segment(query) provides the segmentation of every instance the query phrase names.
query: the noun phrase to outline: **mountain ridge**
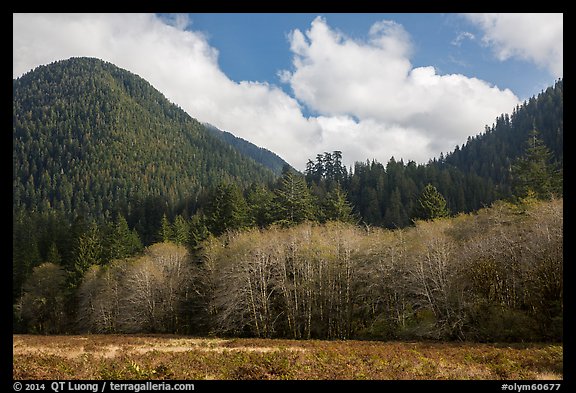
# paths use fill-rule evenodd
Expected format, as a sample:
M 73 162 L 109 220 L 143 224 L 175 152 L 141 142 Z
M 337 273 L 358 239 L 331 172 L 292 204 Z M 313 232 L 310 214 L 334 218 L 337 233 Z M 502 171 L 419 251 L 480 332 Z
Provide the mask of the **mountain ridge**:
M 451 214 L 471 212 L 490 205 L 498 199 L 513 200 L 515 176 L 514 166 L 525 153 L 530 133 L 535 128 L 544 146 L 550 150 L 552 160 L 546 164 L 558 168 L 561 183 L 563 163 L 563 80 L 559 79 L 556 83 L 516 107 L 511 114 L 503 114 L 496 118 L 492 127 L 486 126 L 484 133 L 469 137 L 467 142 L 452 151 L 429 160 L 428 164 L 417 164 L 413 161 L 404 162 L 401 158 L 397 160 L 393 157 L 386 163 L 371 160 L 356 162 L 350 176 L 343 184 L 349 200 L 365 224 L 395 228 L 400 228 L 411 225 L 411 217 L 418 195 L 428 183 L 434 185 L 447 201 Z M 322 170 L 327 157 L 319 155 L 314 163 L 311 159 L 307 165 L 307 178 L 313 187 L 319 189 L 317 194 L 322 195 L 330 185 L 330 176 L 326 177 Z
M 142 78 L 99 59 L 73 58 L 72 63 L 87 63 L 100 70 L 89 78 L 78 74 L 78 70 L 57 70 L 66 60 L 39 67 L 14 81 L 14 205 L 26 208 L 57 208 L 66 211 L 98 212 L 120 210 L 127 214 L 148 198 L 156 198 L 154 204 L 162 203 L 171 218 L 178 212 L 193 213 L 207 190 L 223 182 L 233 182 L 245 187 L 253 182 L 270 183 L 287 163 L 275 154 L 206 123 L 202 124 L 167 99 Z M 563 82 L 560 78 L 555 85 L 517 106 L 511 114 L 502 114 L 482 133 L 469 137 L 466 143 L 422 166 L 392 159 L 386 164 L 356 162 L 354 172 L 357 179 L 347 179 L 344 185 L 350 200 L 368 223 L 390 227 L 408 224 L 415 195 L 430 181 L 446 198 L 453 213 L 471 211 L 511 195 L 511 165 L 521 155 L 528 131 L 533 128 L 540 130 L 545 144 L 550 147 L 561 167 L 563 158 Z M 102 182 L 87 175 L 87 167 L 96 162 L 107 163 L 96 167 L 98 179 L 111 180 Z M 115 152 L 122 155 L 115 162 L 108 159 Z M 26 86 L 27 93 L 19 94 L 20 85 Z M 170 162 L 179 170 L 166 169 Z M 157 153 L 163 158 L 159 163 L 155 159 Z M 66 84 L 57 85 L 64 77 Z
M 253 158 L 257 162 L 271 169 L 276 175 L 281 175 L 283 168 L 287 165 L 293 169 L 288 163 L 275 153 L 265 148 L 261 147 L 233 134 L 232 132 L 222 130 L 209 123 L 203 123 L 207 129 L 220 139 L 228 143 L 237 149 L 241 153 Z
M 134 201 L 149 197 L 163 197 L 169 211 L 184 203 L 190 195 L 194 198 L 206 188 L 212 187 L 221 182 L 237 182 L 246 186 L 254 182 L 268 182 L 275 178 L 273 172 L 207 131 L 203 125 L 174 104 L 144 79 L 111 63 L 93 58 L 71 58 L 36 68 L 13 81 L 13 185 L 14 205 L 25 208 L 42 209 L 56 208 L 67 213 L 99 216 L 109 214 L 119 209 L 129 210 L 134 207 Z

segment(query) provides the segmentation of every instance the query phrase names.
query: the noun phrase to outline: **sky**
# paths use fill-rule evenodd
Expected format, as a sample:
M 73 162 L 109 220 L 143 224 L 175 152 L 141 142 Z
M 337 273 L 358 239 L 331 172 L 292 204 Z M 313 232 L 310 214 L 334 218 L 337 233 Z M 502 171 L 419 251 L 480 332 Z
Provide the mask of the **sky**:
M 324 152 L 342 150 L 344 164 L 375 159 L 385 164 L 392 157 L 424 163 L 465 143 L 468 137 L 483 132 L 501 113 L 511 113 L 515 107 L 563 77 L 563 14 L 338 14 L 334 13 L 318 14 L 230 14 L 13 14 L 13 79 L 39 66 L 71 57 L 86 56 L 100 58 L 141 76 L 191 116 L 275 152 L 297 169 L 304 170 L 307 161 Z

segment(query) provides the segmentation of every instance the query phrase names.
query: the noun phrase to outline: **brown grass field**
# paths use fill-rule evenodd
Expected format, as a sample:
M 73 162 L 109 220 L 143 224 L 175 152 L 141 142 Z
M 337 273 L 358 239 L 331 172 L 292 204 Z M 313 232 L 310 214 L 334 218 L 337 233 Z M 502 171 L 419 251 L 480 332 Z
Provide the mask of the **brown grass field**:
M 345 341 L 199 338 L 167 335 L 104 335 L 58 336 L 13 335 L 13 378 L 19 380 L 37 379 L 130 380 L 204 380 L 208 379 L 227 380 L 245 379 L 352 380 L 474 380 L 478 379 L 503 380 L 557 380 L 563 377 L 563 344 L 498 344 L 411 342 Z

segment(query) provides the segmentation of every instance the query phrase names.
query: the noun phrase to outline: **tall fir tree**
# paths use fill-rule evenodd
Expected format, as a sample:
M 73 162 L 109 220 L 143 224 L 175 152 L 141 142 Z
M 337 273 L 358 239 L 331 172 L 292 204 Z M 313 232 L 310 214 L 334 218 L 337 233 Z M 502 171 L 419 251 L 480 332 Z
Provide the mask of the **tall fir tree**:
M 102 257 L 103 255 L 103 250 L 101 238 L 98 226 L 95 222 L 92 222 L 88 228 L 78 240 L 77 246 L 75 250 L 74 269 L 72 272 L 72 284 L 75 285 L 79 282 L 86 271 L 93 265 L 100 265 L 105 262 Z
M 123 215 L 118 215 L 116 219 L 108 233 L 108 242 L 106 243 L 107 249 L 107 260 L 126 258 L 142 251 L 143 247 L 138 234 L 134 229 L 131 231 L 126 220 Z
M 173 239 L 176 244 L 185 245 L 189 244 L 190 233 L 190 229 L 189 222 L 181 215 L 177 215 L 174 221 L 172 233 L 173 233 Z
M 334 189 L 328 192 L 322 206 L 322 219 L 325 221 L 339 221 L 349 223 L 355 223 L 357 220 L 353 213 L 353 208 L 347 198 L 346 192 L 342 190 L 340 183 L 336 183 Z
M 543 199 L 548 200 L 554 195 L 562 195 L 562 173 L 558 165 L 552 162 L 552 154 L 539 137 L 539 132 L 535 129 L 530 132 L 526 143 L 526 147 L 523 155 L 517 159 L 515 163 L 512 167 L 514 192 L 515 196 L 519 198 L 525 197 L 532 192 L 537 199 Z
M 190 228 L 190 233 L 188 245 L 189 249 L 193 252 L 201 251 L 202 243 L 206 239 L 211 235 L 205 223 L 204 217 L 200 214 L 195 214 L 190 220 L 189 226 Z
M 238 186 L 234 184 L 229 184 L 221 183 L 214 191 L 207 205 L 205 214 L 206 218 L 205 222 L 207 227 L 212 234 L 218 236 L 229 230 L 237 230 L 249 226 L 249 217 L 248 206 Z
M 280 181 L 280 186 L 276 191 L 275 203 L 276 211 L 276 221 L 282 225 L 289 226 L 294 225 L 309 220 L 315 219 L 315 204 L 312 196 L 306 184 L 304 177 L 299 175 L 288 169 L 284 171 L 283 175 Z
M 398 187 L 396 187 L 389 198 L 389 202 L 385 210 L 384 221 L 384 225 L 388 228 L 392 229 L 404 227 L 406 224 L 407 219 L 404 207 L 402 205 L 400 194 Z
M 161 222 L 160 229 L 158 235 L 159 241 L 163 242 L 172 241 L 173 239 L 173 229 L 171 224 L 166 215 L 165 213 L 162 217 Z
M 418 198 L 413 216 L 415 219 L 432 220 L 448 216 L 449 212 L 445 198 L 438 191 L 433 185 L 429 183 L 424 188 L 422 192 Z
M 247 192 L 246 200 L 249 207 L 250 218 L 252 224 L 260 228 L 265 228 L 273 222 L 273 209 L 274 193 L 270 191 L 267 187 L 263 185 L 253 184 Z
M 52 242 L 49 247 L 46 258 L 46 262 L 48 262 L 57 265 L 61 265 L 62 263 L 62 258 L 58 250 L 57 246 L 55 242 Z
M 41 257 L 38 246 L 37 233 L 30 218 L 25 212 L 21 211 L 13 217 L 13 249 L 12 253 L 13 265 L 12 271 L 13 279 L 13 298 L 14 300 L 21 296 L 22 287 L 28 276 L 32 273 L 32 269 L 41 263 Z

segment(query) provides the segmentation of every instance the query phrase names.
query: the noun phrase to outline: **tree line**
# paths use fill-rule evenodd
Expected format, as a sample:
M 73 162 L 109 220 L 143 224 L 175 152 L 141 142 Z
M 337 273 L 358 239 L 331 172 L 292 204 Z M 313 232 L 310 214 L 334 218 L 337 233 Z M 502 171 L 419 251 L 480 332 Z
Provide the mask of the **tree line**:
M 304 176 L 286 167 L 281 178 L 269 185 L 255 183 L 243 190 L 235 183 L 223 183 L 204 193 L 197 201 L 198 207 L 193 215 L 178 214 L 171 217 L 162 198 L 158 197 L 145 200 L 143 204 L 136 204 L 127 217 L 119 213 L 113 218 L 94 220 L 79 215 L 71 222 L 64 213 L 54 210 L 36 212 L 24 209 L 15 209 L 13 221 L 13 299 L 21 295 L 22 286 L 34 267 L 45 261 L 63 266 L 70 274 L 70 286 L 74 288 L 79 279 L 91 265 L 105 265 L 111 261 L 140 253 L 144 247 L 154 243 L 170 241 L 194 251 L 202 248 L 202 242 L 210 236 L 220 236 L 228 232 L 254 228 L 267 228 L 273 225 L 288 227 L 308 221 L 322 223 L 333 221 L 359 224 L 360 218 L 353 208 L 339 184 L 335 184 L 332 189 L 321 194 L 315 194 L 307 184 Z M 422 192 L 421 202 L 439 210 L 443 213 L 415 210 L 415 217 L 430 218 L 446 216 L 445 201 L 432 185 L 428 185 Z
M 540 201 L 529 197 L 516 204 L 501 201 L 479 212 L 432 220 L 419 220 L 411 227 L 393 230 L 365 227 L 331 220 L 323 224 L 306 221 L 288 227 L 278 223 L 265 229 L 257 228 L 229 231 L 217 237 L 209 235 L 195 251 L 171 240 L 147 246 L 142 253 L 88 266 L 78 279 L 76 289 L 70 293 L 70 271 L 60 264 L 47 261 L 33 268 L 15 305 L 16 330 L 41 333 L 82 332 L 119 333 L 154 332 L 264 337 L 350 339 L 420 339 L 504 341 L 562 340 L 563 311 L 563 200 Z
M 354 183 L 356 173 L 347 176 L 345 168 L 330 161 L 333 156 L 338 163 L 341 157 L 339 152 L 322 155 L 322 165 L 317 165 L 314 172 L 309 171 L 303 176 L 286 167 L 281 178 L 269 186 L 255 183 L 244 191 L 236 183 L 222 183 L 198 200 L 198 209 L 193 216 L 177 215 L 169 218 L 160 197 L 147 202 L 139 209 L 133 209 L 128 219 L 119 213 L 115 219 L 95 221 L 79 216 L 72 222 L 56 210 L 48 212 L 32 212 L 25 210 L 15 210 L 13 230 L 13 298 L 15 302 L 23 296 L 35 268 L 45 261 L 61 267 L 65 273 L 66 290 L 62 295 L 73 310 L 75 297 L 83 277 L 92 266 L 105 266 L 117 260 L 141 254 L 145 247 L 160 242 L 171 242 L 187 249 L 197 258 L 209 239 L 237 231 L 275 227 L 286 228 L 307 222 L 325 223 L 336 222 L 359 224 L 368 229 L 372 228 L 349 201 L 342 185 Z M 561 185 L 561 173 L 550 164 L 550 153 L 534 133 L 528 140 L 525 153 L 514 165 L 516 200 L 525 198 L 552 199 Z M 417 221 L 451 216 L 446 199 L 432 184 L 427 184 L 416 197 L 411 198 L 412 212 L 409 220 L 412 226 Z
M 552 180 L 537 191 L 545 198 L 562 193 L 563 143 L 563 80 L 558 80 L 555 84 L 515 108 L 511 115 L 503 114 L 497 118 L 492 126 L 486 126 L 484 132 L 468 138 L 465 144 L 455 146 L 453 151 L 432 159 L 425 165 L 392 157 L 386 162 L 371 160 L 356 163 L 348 168 L 342 166 L 342 153 L 338 151 L 318 154 L 315 160 L 309 159 L 305 170 L 307 182 L 314 194 L 321 195 L 338 183 L 346 193 L 349 201 L 365 224 L 391 228 L 401 228 L 412 224 L 418 195 L 429 182 L 444 196 L 450 213 L 471 212 L 490 205 L 497 200 L 510 200 L 526 192 L 518 182 L 529 184 L 528 179 L 544 183 L 547 176 Z M 526 164 L 521 164 L 523 159 L 531 162 L 541 174 L 539 179 L 531 173 Z
M 170 216 L 166 201 L 160 197 L 147 198 L 140 203 L 136 203 L 127 216 L 118 212 L 114 218 L 91 219 L 79 214 L 73 221 L 57 209 L 35 211 L 19 208 L 14 208 L 13 225 L 13 296 L 16 300 L 21 294 L 23 285 L 33 268 L 46 261 L 61 265 L 70 275 L 69 285 L 74 288 L 80 276 L 92 265 L 104 265 L 112 260 L 138 254 L 143 248 L 157 242 L 171 241 L 195 251 L 208 236 L 220 236 L 228 231 L 239 230 L 254 227 L 264 228 L 274 224 L 288 226 L 307 221 L 325 222 L 329 220 L 353 221 L 352 209 L 342 192 L 337 190 L 322 201 L 313 198 L 302 176 L 287 167 L 284 174 L 276 183 L 269 186 L 256 183 L 243 191 L 237 183 L 225 182 L 212 189 L 205 191 L 197 201 L 199 207 L 192 216 L 184 213 Z

